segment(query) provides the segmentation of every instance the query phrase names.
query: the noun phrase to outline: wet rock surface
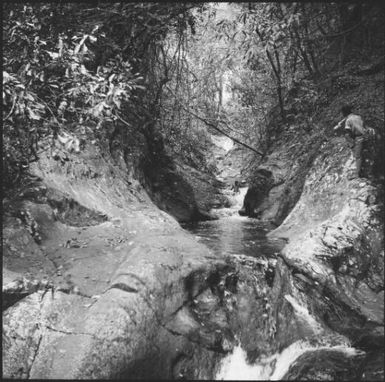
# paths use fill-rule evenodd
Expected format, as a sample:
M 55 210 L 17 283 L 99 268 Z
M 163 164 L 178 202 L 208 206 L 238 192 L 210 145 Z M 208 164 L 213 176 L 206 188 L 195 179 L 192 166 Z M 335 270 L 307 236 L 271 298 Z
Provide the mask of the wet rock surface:
M 298 358 L 295 364 L 288 371 L 284 378 L 286 380 L 329 380 L 359 380 L 361 377 L 361 372 L 357 368 L 357 363 L 362 363 L 364 355 L 359 355 L 353 356 L 341 353 L 341 351 L 332 349 L 329 350 L 325 349 L 306 353 Z
M 176 234 L 174 230 L 163 229 L 159 235 L 132 235 L 133 242 L 122 242 L 118 239 L 119 226 L 102 225 L 92 230 L 93 239 L 86 248 L 64 247 L 51 252 L 51 243 L 44 243 L 58 268 L 46 276 L 52 284 L 50 289 L 29 289 L 31 294 L 6 310 L 4 314 L 4 376 L 18 378 L 30 377 L 35 378 L 105 378 L 170 376 L 167 364 L 179 355 L 173 350 L 176 344 L 184 353 L 186 346 L 191 350 L 191 358 L 201 348 L 212 350 L 213 355 L 230 349 L 229 345 L 222 345 L 221 335 L 213 337 L 208 329 L 200 330 L 201 326 L 190 328 L 183 318 L 184 306 L 205 288 L 205 281 L 217 261 L 205 259 L 206 249 L 199 245 L 186 234 Z M 143 217 L 138 216 L 132 223 L 138 231 L 148 230 L 148 225 L 140 227 L 140 221 Z M 90 238 L 86 235 L 77 235 L 77 242 Z M 174 311 L 182 312 L 174 318 Z M 188 253 L 188 259 L 184 258 L 183 253 Z M 178 323 L 181 315 L 183 324 Z M 152 368 L 145 367 L 151 362 Z
M 308 172 L 300 199 L 282 224 L 267 236 L 288 238 L 289 242 L 281 253 L 282 261 L 281 268 L 292 274 L 287 281 L 302 295 L 301 299 L 316 318 L 329 329 L 346 336 L 354 347 L 369 353 L 380 352 L 384 337 L 384 303 L 383 299 L 384 285 L 384 268 L 383 205 L 377 188 L 366 179 L 348 179 L 349 172 L 354 165 L 348 151 L 344 149 L 343 142 L 335 138 L 316 159 Z M 338 378 L 347 379 L 359 377 L 347 373 L 349 362 L 342 371 L 336 365 L 324 374 L 316 367 L 310 367 L 311 362 L 303 361 L 290 378 L 310 378 L 331 379 Z M 361 369 L 355 369 L 360 378 L 364 378 L 363 370 L 367 368 L 368 358 L 364 357 L 361 361 Z M 377 363 L 377 372 L 381 375 L 381 368 Z M 346 361 L 341 360 L 341 366 Z
M 263 203 L 263 202 L 268 196 L 270 191 L 274 184 L 272 177 L 272 173 L 268 170 L 261 168 L 254 175 L 253 183 L 249 187 L 245 196 L 244 203 L 242 208 L 239 212 L 240 216 L 259 217 L 262 211 L 256 211 L 256 208 Z
M 301 195 L 303 186 L 307 172 L 312 162 L 315 158 L 322 143 L 322 138 L 316 134 L 312 136 L 296 134 L 290 131 L 281 133 L 276 143 L 267 154 L 265 159 L 257 166 L 249 180 L 249 189 L 242 208 L 240 214 L 252 217 L 256 217 L 264 221 L 269 221 L 279 226 L 290 211 L 295 205 Z
M 280 254 L 269 259 L 234 255 L 226 258 L 202 245 L 180 228 L 176 220 L 156 208 L 124 163 L 119 167 L 92 147 L 79 154 L 69 154 L 66 161 L 54 161 L 47 155 L 33 167 L 34 179 L 3 202 L 7 212 L 4 217 L 3 326 L 3 376 L 11 378 L 166 378 L 211 379 L 217 376 L 222 361 L 240 347 L 244 349 L 248 363 L 263 364 L 268 375 L 288 379 L 383 379 L 384 291 L 384 248 L 381 192 L 376 185 L 365 179 L 347 179 L 353 163 L 350 151 L 342 138 L 333 138 L 325 146 L 317 135 L 303 138 L 308 145 L 288 145 L 284 152 L 271 153 L 269 160 L 259 170 L 257 179 L 247 198 L 249 212 L 279 227 L 268 235 L 273 238 L 284 238 L 289 241 Z M 182 186 L 175 205 L 169 211 L 180 220 L 192 218 L 200 210 L 200 218 L 211 218 L 203 212 L 224 203 L 217 194 L 206 200 L 186 202 Z M 283 368 L 278 376 L 272 366 L 286 350 L 297 356 L 287 370 Z M 195 183 L 194 195 L 204 195 L 222 184 L 208 182 L 207 188 L 200 189 L 202 178 Z M 171 193 L 173 187 L 166 176 L 158 206 L 165 200 L 165 186 Z M 192 170 L 172 167 L 177 181 Z M 359 350 L 350 354 L 339 351 L 341 347 Z M 322 368 L 314 363 L 322 358 Z M 294 163 L 290 170 L 286 163 Z
M 221 192 L 223 185 L 220 181 L 216 179 L 214 172 L 215 166 L 211 169 L 206 166 L 188 163 L 184 163 L 183 158 L 177 155 L 172 156 L 166 150 L 164 143 L 164 138 L 154 132 L 155 138 L 148 139 L 148 154 L 143 160 L 141 167 L 145 176 L 146 189 L 149 193 L 154 203 L 162 210 L 173 216 L 180 222 L 207 220 L 215 219 L 215 216 L 210 214 L 210 210 L 215 206 L 226 204 L 226 199 Z M 207 147 L 209 153 L 212 147 Z
M 238 347 L 244 349 L 249 364 L 265 362 L 273 373 L 270 358 L 303 341 L 309 351 L 301 350 L 286 374 L 279 375 L 285 379 L 308 378 L 331 379 L 369 378 L 384 375 L 379 355 L 383 338 L 383 243 L 380 199 L 374 186 L 363 180 L 347 180 L 347 171 L 352 165 L 348 152 L 337 138 L 314 163 L 303 183 L 303 191 L 296 206 L 278 229 L 268 235 L 290 239 L 280 255 L 268 258 L 241 256 L 223 257 L 206 248 L 181 229 L 174 219 L 152 206 L 140 190 L 129 195 L 123 193 L 124 177 L 116 182 L 99 167 L 97 179 L 78 174 L 85 171 L 90 158 L 78 158 L 79 168 L 68 161 L 51 170 L 47 157 L 35 170 L 38 177 L 8 201 L 4 230 L 3 341 L 3 368 L 5 378 L 162 378 L 212 379 L 217 376 L 222 361 Z M 333 349 L 332 347 L 352 346 L 365 352 L 349 356 Z M 314 358 L 322 359 L 323 368 L 314 364 Z M 266 180 L 271 178 L 267 170 L 260 173 Z
M 337 310 L 345 311 L 344 319 L 323 317 L 330 326 L 351 337 L 353 341 L 358 341 L 361 326 L 367 330 L 372 326 L 381 325 L 383 334 L 383 271 L 383 223 L 381 219 L 383 205 L 367 203 L 372 195 L 376 201 L 376 189 L 368 182 L 363 179 L 347 180 L 346 170 L 329 175 L 326 169 L 329 165 L 321 156 L 315 163 L 306 180 L 303 193 L 296 206 L 279 228 L 271 233 L 271 235 L 290 237 L 289 243 L 282 252 L 283 258 L 292 268 L 320 284 L 324 289 L 323 293 L 333 300 Z M 305 213 L 312 205 L 312 214 Z M 340 167 L 346 169 L 350 167 L 348 163 Z
M 120 167 L 112 164 L 92 146 L 80 154 L 69 153 L 66 161 L 55 161 L 47 154 L 32 169 L 34 177 L 3 202 L 7 212 L 4 218 L 3 323 L 3 376 L 9 378 L 170 378 L 182 373 L 180 362 L 184 362 L 191 371 L 208 379 L 219 352 L 229 351 L 231 347 L 218 332 L 213 338 L 209 331 L 187 329 L 183 319 L 181 333 L 172 330 L 173 322 L 179 323 L 177 314 L 207 287 L 206 279 L 224 263 L 181 229 L 175 220 L 152 205 L 141 187 L 131 187 L 127 193 L 127 184 L 135 185 L 135 181 Z M 197 368 L 204 358 L 207 369 Z
M 251 373 L 245 377 L 262 378 L 277 377 L 277 366 L 274 370 L 272 356 L 278 363 L 285 355 L 285 349 L 296 355 L 296 345 L 305 340 L 307 350 L 298 352 L 300 358 L 292 360 L 292 368 L 279 377 L 286 379 L 318 379 L 323 380 L 382 379 L 384 371 L 382 360 L 384 335 L 384 281 L 383 190 L 381 185 L 374 177 L 350 179 L 355 163 L 344 137 L 326 137 L 316 132 L 306 135 L 283 132 L 263 163 L 255 170 L 240 214 L 257 217 L 279 225 L 267 237 L 287 239 L 288 243 L 281 252 L 273 273 L 273 284 L 268 294 L 269 305 L 273 307 L 269 320 L 273 337 L 258 340 L 267 353 L 260 353 L 256 350 L 247 350 L 247 345 L 242 342 L 241 347 L 253 363 L 243 365 Z M 236 378 L 231 372 L 231 358 L 226 357 L 218 376 Z M 333 346 L 357 349 L 350 354 L 333 350 Z M 374 159 L 364 165 L 364 174 L 370 174 L 370 166 Z M 265 327 L 259 324 L 258 332 L 263 334 Z M 321 361 L 319 365 L 313 363 L 318 356 Z M 235 352 L 234 359 L 239 359 L 239 354 Z

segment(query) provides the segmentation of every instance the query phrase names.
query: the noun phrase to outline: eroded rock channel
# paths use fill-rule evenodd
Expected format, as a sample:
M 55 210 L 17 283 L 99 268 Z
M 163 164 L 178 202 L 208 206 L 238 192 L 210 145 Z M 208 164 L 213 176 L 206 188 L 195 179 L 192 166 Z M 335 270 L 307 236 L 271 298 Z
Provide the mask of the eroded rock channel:
M 213 211 L 220 219 L 183 226 L 191 232 L 181 229 L 176 221 L 150 204 L 139 200 L 140 195 L 123 195 L 117 184 L 111 189 L 110 177 L 104 174 L 102 182 L 88 177 L 66 186 L 67 193 L 59 192 L 68 181 L 68 168 L 60 166 L 53 172 L 45 172 L 44 161 L 35 170 L 37 177 L 10 200 L 9 215 L 5 217 L 4 243 L 3 332 L 3 371 L 7 378 L 96 378 L 281 379 L 380 379 L 383 375 L 383 257 L 381 205 L 376 198 L 376 188 L 364 180 L 349 181 L 343 171 L 334 179 L 322 157 L 309 169 L 302 194 L 296 206 L 278 229 L 273 224 L 239 216 L 247 188 L 243 188 L 228 207 Z M 351 160 L 337 139 L 329 149 L 338 152 L 333 162 L 336 167 L 349 168 Z M 303 214 L 309 203 L 320 212 L 313 218 Z M 323 208 L 325 196 L 329 199 L 328 212 Z M 325 216 L 322 222 L 316 221 L 322 212 Z M 130 209 L 118 207 L 129 203 Z
M 224 290 L 225 301 L 224 305 L 234 338 L 232 351 L 214 367 L 216 379 L 289 380 L 305 379 L 326 380 L 351 380 L 380 379 L 383 375 L 383 350 L 381 344 L 383 340 L 383 288 L 380 281 L 381 265 L 381 252 L 377 252 L 376 246 L 381 246 L 381 235 L 378 230 L 380 222 L 376 218 L 377 210 L 373 207 L 367 226 L 371 235 L 369 241 L 364 231 L 352 238 L 351 231 L 344 239 L 350 243 L 356 238 L 355 248 L 341 249 L 335 253 L 327 242 L 333 240 L 343 246 L 344 229 L 351 229 L 340 224 L 336 232 L 332 226 L 323 225 L 325 230 L 330 230 L 329 235 L 322 236 L 321 242 L 324 247 L 311 263 L 304 263 L 304 254 L 316 249 L 309 244 L 279 241 L 280 232 L 257 220 L 228 215 L 217 221 L 188 225 L 189 230 L 214 251 L 219 251 L 226 255 L 228 263 L 232 265 L 230 277 L 232 281 L 231 288 Z M 295 244 L 302 246 L 300 255 L 294 256 Z M 314 237 L 310 229 L 306 237 L 299 235 L 303 241 Z M 371 268 L 364 276 L 359 270 Z M 230 284 L 227 277 L 223 283 L 224 287 Z M 358 281 L 354 279 L 358 274 L 362 275 Z M 239 245 L 239 236 L 243 241 L 243 245 Z M 374 287 L 375 279 L 380 283 Z M 250 235 L 251 226 L 254 234 Z
M 384 70 L 384 7 L 376 2 L 348 3 L 191 3 L 131 2 L 87 4 L 9 4 L 3 6 L 3 192 L 2 378 L 10 379 L 91 379 L 384 380 L 384 372 Z

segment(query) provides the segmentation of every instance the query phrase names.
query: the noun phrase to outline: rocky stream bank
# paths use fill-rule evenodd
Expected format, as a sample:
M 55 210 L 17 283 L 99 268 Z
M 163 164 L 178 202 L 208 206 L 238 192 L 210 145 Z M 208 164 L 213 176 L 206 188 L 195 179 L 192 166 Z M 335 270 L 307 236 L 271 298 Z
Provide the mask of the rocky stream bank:
M 337 379 L 383 379 L 382 348 L 384 332 L 383 307 L 383 228 L 381 195 L 378 188 L 365 179 L 348 180 L 347 172 L 352 165 L 351 153 L 340 137 L 325 145 L 319 141 L 311 154 L 296 205 L 278 228 L 268 236 L 288 238 L 288 243 L 281 252 L 271 257 L 223 256 L 210 250 L 181 228 L 176 220 L 155 206 L 139 183 L 122 168 L 100 154 L 95 146 L 89 145 L 81 153 L 71 153 L 66 161 L 53 160 L 47 153 L 32 169 L 33 177 L 11 197 L 4 200 L 3 339 L 3 376 L 7 378 L 107 378 L 171 378 L 206 379 L 235 377 L 226 371 L 226 362 L 243 351 L 248 367 L 263 367 L 261 377 Z M 288 368 L 273 368 L 285 351 L 295 355 Z M 272 216 L 283 216 L 279 209 L 265 209 Z M 325 360 L 322 364 L 314 362 L 314 357 Z
M 383 126 L 375 116 L 383 117 L 382 102 L 378 100 L 383 98 L 383 71 L 370 76 L 352 75 L 336 72 L 326 90 L 330 93 L 328 103 L 311 121 L 311 129 L 294 124 L 287 126 L 277 136 L 264 159 L 254 169 L 240 214 L 257 217 L 278 227 L 267 235 L 271 238 L 279 237 L 288 239 L 288 243 L 281 252 L 276 268 L 286 280 L 298 302 L 320 323 L 333 331 L 346 337 L 352 346 L 365 352 L 362 362 L 357 362 L 357 372 L 349 378 L 360 380 L 379 380 L 384 378 L 384 233 L 384 191 Z M 367 126 L 372 126 L 378 131 L 376 140 L 367 139 L 363 151 L 364 160 L 361 178 L 350 178 L 356 164 L 345 137 L 335 136 L 332 131 L 333 119 L 339 113 L 338 106 L 344 103 L 354 104 L 358 113 L 364 117 Z M 313 374 L 311 370 L 317 370 L 319 365 L 304 364 L 298 360 L 295 372 L 287 374 L 284 378 L 349 379 L 344 373 L 337 372 L 338 367 L 330 368 L 333 372 L 328 377 L 319 370 Z M 354 77 L 354 87 L 343 86 L 337 93 L 335 84 L 351 82 Z M 300 117 L 306 121 L 305 114 Z
M 178 365 L 186 359 L 196 370 L 203 359 L 210 363 L 216 357 L 231 348 L 231 341 L 227 341 L 220 330 L 207 330 L 192 311 L 193 301 L 218 283 L 218 276 L 226 266 L 224 259 L 217 258 L 180 228 L 176 220 L 153 205 L 143 188 L 126 169 L 102 154 L 96 146 L 89 144 L 79 153 L 66 153 L 66 160 L 58 160 L 47 152 L 31 170 L 31 177 L 21 188 L 4 200 L 3 321 L 3 376 L 7 378 L 175 378 L 182 372 Z M 210 376 L 211 365 L 199 372 L 206 377 Z

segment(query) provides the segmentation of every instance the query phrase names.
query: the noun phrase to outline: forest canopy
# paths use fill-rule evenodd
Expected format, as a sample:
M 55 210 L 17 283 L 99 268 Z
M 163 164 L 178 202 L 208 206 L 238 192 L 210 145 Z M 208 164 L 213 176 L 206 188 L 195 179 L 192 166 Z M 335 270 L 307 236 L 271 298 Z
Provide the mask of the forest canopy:
M 304 111 L 312 110 L 313 116 L 326 101 L 321 85 L 327 76 L 357 61 L 361 64 L 382 56 L 383 40 L 374 32 L 383 19 L 383 7 L 374 2 L 357 3 L 108 3 L 100 2 L 96 5 L 84 3 L 3 4 L 3 156 L 6 184 L 13 184 L 46 147 L 45 140 L 62 130 L 82 126 L 92 132 L 102 130 L 106 124 L 119 125 L 124 144 L 124 126 L 134 126 L 148 135 L 156 128 L 166 139 L 168 149 L 195 165 L 206 165 L 199 148 L 207 139 L 207 129 L 220 131 L 262 154 L 265 152 L 274 134 L 271 124 L 272 115 L 283 123 L 294 120 Z

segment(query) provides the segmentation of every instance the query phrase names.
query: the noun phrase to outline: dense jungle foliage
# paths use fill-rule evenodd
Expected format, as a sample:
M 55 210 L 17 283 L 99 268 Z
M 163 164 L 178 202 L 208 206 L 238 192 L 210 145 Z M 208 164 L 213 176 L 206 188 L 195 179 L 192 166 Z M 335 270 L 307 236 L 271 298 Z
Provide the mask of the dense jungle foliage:
M 383 70 L 383 30 L 384 8 L 381 2 L 351 3 L 105 3 L 88 3 L 3 4 L 3 146 L 4 186 L 9 187 L 18 182 L 32 161 L 37 161 L 42 150 L 49 150 L 53 138 L 61 131 L 84 131 L 90 136 L 105 137 L 101 132 L 108 125 L 113 127 L 111 135 L 120 134 L 122 145 L 131 138 L 124 127 L 133 126 L 150 138 L 155 129 L 165 137 L 167 150 L 200 169 L 208 167 L 203 149 L 209 144 L 208 130 L 221 132 L 263 155 L 277 132 L 284 124 L 297 123 L 305 132 L 312 127 L 311 121 L 328 100 L 330 90 L 350 86 L 347 73 Z M 370 123 L 376 127 L 382 120 L 374 111 Z M 329 78 L 341 72 L 331 88 Z

